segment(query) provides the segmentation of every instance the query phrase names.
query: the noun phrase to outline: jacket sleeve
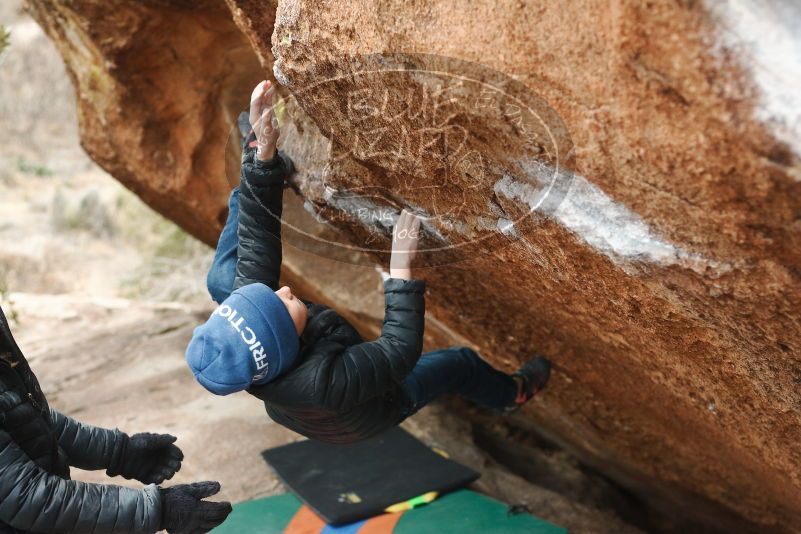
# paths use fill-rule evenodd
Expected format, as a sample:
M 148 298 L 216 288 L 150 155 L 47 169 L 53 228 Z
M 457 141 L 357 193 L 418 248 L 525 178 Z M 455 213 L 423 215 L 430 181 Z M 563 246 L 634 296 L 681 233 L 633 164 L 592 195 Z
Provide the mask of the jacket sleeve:
M 345 350 L 341 357 L 332 360 L 322 400 L 324 405 L 331 409 L 345 410 L 386 393 L 396 384 L 402 381 L 416 364 L 422 352 L 425 317 L 425 282 L 418 280 L 391 279 L 385 280 L 385 315 L 381 335 L 377 340 L 353 345 Z
M 157 486 L 150 485 L 141 490 L 112 485 L 102 485 L 62 479 L 43 470 L 34 464 L 16 444 L 7 432 L 0 431 L 0 521 L 18 530 L 51 534 L 65 533 L 80 534 L 91 534 L 99 532 L 114 534 L 154 534 L 161 526 L 161 499 Z
M 60 447 L 66 452 L 70 465 L 85 470 L 92 470 L 107 469 L 111 464 L 115 451 L 120 451 L 122 443 L 126 438 L 125 434 L 118 430 L 110 430 L 81 423 L 51 408 L 51 416 Z
M 246 150 L 243 157 L 240 181 L 237 261 L 233 290 L 254 283 L 263 283 L 276 291 L 278 287 L 282 259 L 281 230 L 282 200 L 284 179 L 291 173 L 292 162 L 281 151 L 273 160 L 265 162 L 256 159 L 254 150 Z

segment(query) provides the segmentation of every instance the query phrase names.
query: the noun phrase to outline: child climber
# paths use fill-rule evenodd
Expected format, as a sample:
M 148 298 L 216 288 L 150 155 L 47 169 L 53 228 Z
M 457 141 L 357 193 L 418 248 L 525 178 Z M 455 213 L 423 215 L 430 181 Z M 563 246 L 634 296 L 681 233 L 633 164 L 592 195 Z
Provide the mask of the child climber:
M 390 264 L 390 278 L 385 281 L 385 316 L 380 338 L 366 343 L 351 325 L 331 308 L 302 301 L 286 286 L 278 287 L 282 257 L 281 226 L 283 184 L 292 169 L 292 162 L 276 148 L 279 132 L 272 108 L 276 95 L 269 81 L 263 81 L 252 93 L 249 122 L 253 129 L 245 138 L 240 185 L 231 195 L 230 210 L 208 278 L 210 294 L 220 304 L 206 323 L 196 329 L 185 356 L 198 382 L 215 395 L 225 395 L 244 390 L 262 400 L 271 419 L 307 437 L 334 443 L 347 443 L 367 439 L 399 423 L 442 394 L 458 393 L 485 407 L 504 412 L 513 411 L 533 397 L 549 381 L 550 363 L 543 357 L 534 357 L 511 376 L 494 369 L 469 348 L 452 348 L 421 354 L 423 342 L 425 282 L 412 278 L 411 267 L 419 239 L 419 219 L 404 210 L 395 226 Z

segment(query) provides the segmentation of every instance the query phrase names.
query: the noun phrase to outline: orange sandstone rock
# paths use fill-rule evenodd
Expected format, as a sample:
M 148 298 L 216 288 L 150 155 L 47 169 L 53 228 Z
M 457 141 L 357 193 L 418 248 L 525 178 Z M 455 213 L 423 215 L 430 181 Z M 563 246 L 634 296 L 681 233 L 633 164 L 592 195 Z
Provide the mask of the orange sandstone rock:
M 250 87 L 270 69 L 284 88 L 283 145 L 299 168 L 293 184 L 305 199 L 305 208 L 351 237 L 316 239 L 290 224 L 284 232 L 290 242 L 325 255 L 386 252 L 393 216 L 403 206 L 425 215 L 429 309 L 447 328 L 469 340 L 493 363 L 511 371 L 536 349 L 558 365 L 548 392 L 524 411 L 532 423 L 597 469 L 664 509 L 682 509 L 691 519 L 716 528 L 801 531 L 801 323 L 801 200 L 798 39 L 792 34 L 801 16 L 788 2 L 652 2 L 372 1 L 357 3 L 292 0 L 270 1 L 227 0 L 229 12 L 218 2 L 122 2 L 30 0 L 31 11 L 60 48 L 78 91 L 83 142 L 90 155 L 151 205 L 209 243 L 215 241 L 227 192 L 223 148 L 237 112 L 245 107 Z

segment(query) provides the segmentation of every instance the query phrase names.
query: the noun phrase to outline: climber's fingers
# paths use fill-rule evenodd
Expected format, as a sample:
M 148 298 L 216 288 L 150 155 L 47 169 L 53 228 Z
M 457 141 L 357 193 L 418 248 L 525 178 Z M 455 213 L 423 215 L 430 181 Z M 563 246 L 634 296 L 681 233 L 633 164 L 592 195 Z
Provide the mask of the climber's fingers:
M 251 95 L 249 116 L 249 120 L 252 128 L 256 129 L 257 122 L 259 121 L 265 108 L 272 107 L 272 99 L 275 92 L 271 82 L 265 79 L 255 87 Z
M 259 143 L 270 143 L 276 141 L 279 133 L 276 119 L 272 106 L 263 111 L 257 125 L 254 128 Z
M 405 209 L 401 213 L 395 225 L 393 233 L 393 242 L 406 241 L 411 244 L 416 244 L 416 242 L 420 237 L 420 233 L 419 231 L 421 222 L 419 217 L 415 214 Z

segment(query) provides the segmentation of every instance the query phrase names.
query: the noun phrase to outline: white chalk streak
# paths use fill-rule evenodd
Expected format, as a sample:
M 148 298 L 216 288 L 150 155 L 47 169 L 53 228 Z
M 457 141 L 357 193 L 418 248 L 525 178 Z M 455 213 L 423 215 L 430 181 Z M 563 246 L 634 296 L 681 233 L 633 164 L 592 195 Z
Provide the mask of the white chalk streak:
M 795 154 L 801 156 L 801 4 L 796 0 L 706 0 L 706 7 L 718 21 L 721 50 L 733 50 L 739 57 L 741 65 L 752 77 L 754 83 L 759 92 L 755 118 L 769 125 L 778 139 L 788 144 Z
M 701 272 L 714 263 L 700 256 L 686 252 L 656 235 L 641 217 L 624 206 L 608 197 L 602 190 L 580 175 L 567 175 L 564 171 L 557 181 L 561 184 L 569 185 L 569 190 L 562 201 L 552 214 L 546 214 L 582 238 L 587 244 L 616 261 L 623 259 L 645 261 L 662 265 L 679 264 Z M 532 212 L 541 212 L 543 188 L 519 181 L 508 175 L 495 182 L 494 190 L 497 195 L 526 204 Z

